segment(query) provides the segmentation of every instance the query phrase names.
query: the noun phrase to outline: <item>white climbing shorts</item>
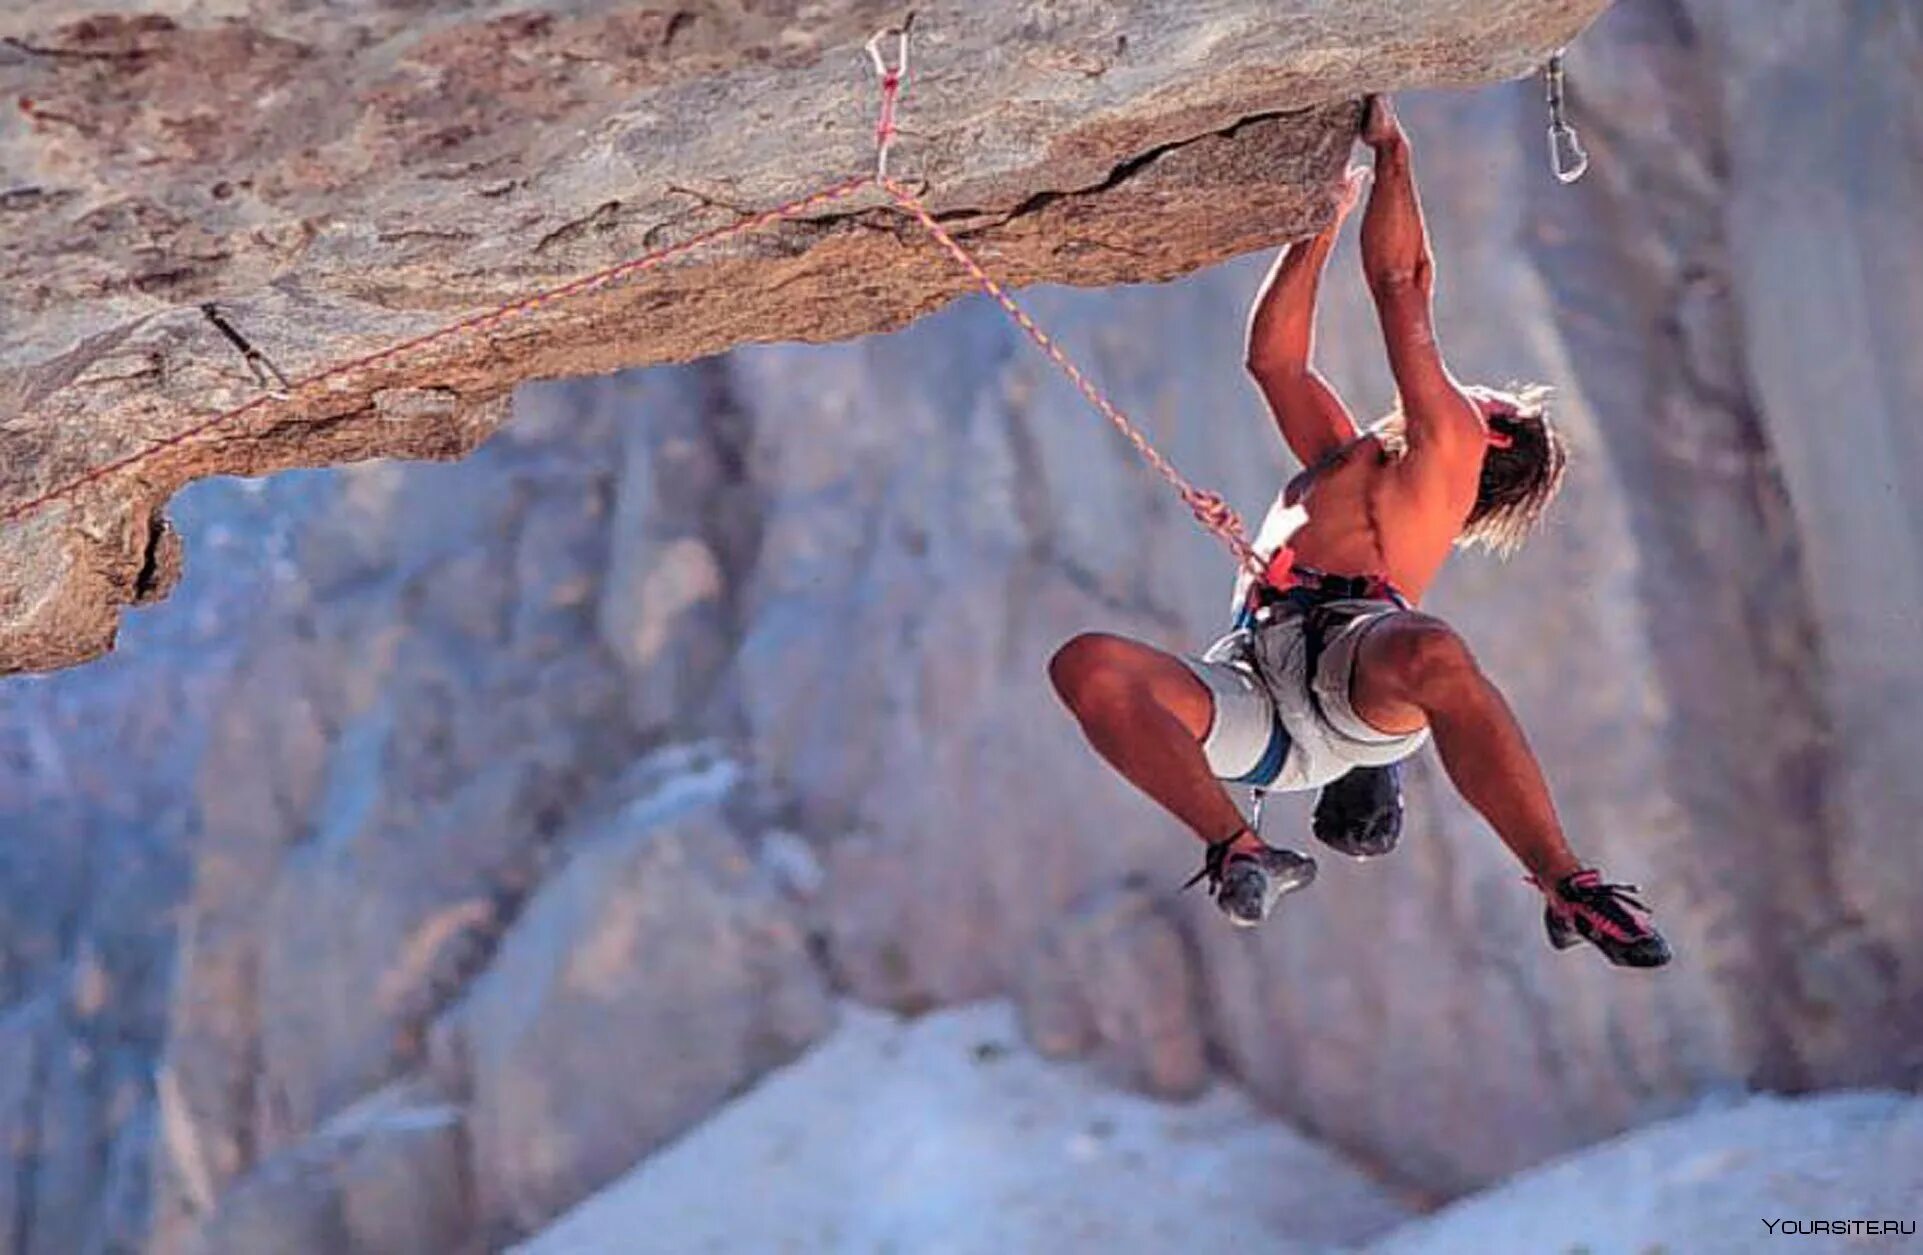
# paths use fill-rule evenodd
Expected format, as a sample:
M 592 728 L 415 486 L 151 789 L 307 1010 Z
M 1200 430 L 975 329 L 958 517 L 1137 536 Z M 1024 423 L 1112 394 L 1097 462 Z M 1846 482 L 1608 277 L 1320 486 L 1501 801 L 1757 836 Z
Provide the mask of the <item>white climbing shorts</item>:
M 1226 782 L 1284 791 L 1314 790 L 1359 766 L 1383 766 L 1411 756 L 1428 740 L 1428 729 L 1405 735 L 1383 733 L 1364 722 L 1351 705 L 1350 690 L 1359 643 L 1376 622 L 1400 608 L 1391 601 L 1335 599 L 1311 607 L 1294 604 L 1276 606 L 1267 622 L 1231 631 L 1200 656 L 1182 660 L 1213 694 L 1214 715 L 1202 748 L 1215 775 Z

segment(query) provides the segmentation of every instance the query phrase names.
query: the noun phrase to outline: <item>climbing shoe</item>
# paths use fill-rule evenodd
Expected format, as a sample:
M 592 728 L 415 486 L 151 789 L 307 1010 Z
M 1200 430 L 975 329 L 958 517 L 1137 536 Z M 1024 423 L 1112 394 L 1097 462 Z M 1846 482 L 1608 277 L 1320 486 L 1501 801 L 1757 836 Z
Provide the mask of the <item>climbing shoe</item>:
M 1364 859 L 1386 854 L 1397 845 L 1403 822 L 1403 804 L 1398 765 L 1392 764 L 1380 767 L 1356 767 L 1323 788 L 1314 809 L 1312 829 L 1315 837 L 1327 846 L 1351 858 Z
M 1649 969 L 1667 964 L 1673 956 L 1666 942 L 1648 920 L 1649 908 L 1634 895 L 1640 892 L 1635 885 L 1605 883 L 1597 870 L 1585 869 L 1566 876 L 1545 892 L 1545 926 L 1551 946 L 1564 951 L 1585 940 L 1596 946 L 1614 965 Z
M 1208 845 L 1203 868 L 1183 885 L 1184 890 L 1205 879 L 1216 906 L 1238 927 L 1254 927 L 1263 921 L 1281 896 L 1310 884 L 1316 876 L 1315 860 L 1287 849 L 1261 845 L 1259 851 L 1231 851 L 1232 845 L 1246 833 L 1246 829 L 1225 840 Z

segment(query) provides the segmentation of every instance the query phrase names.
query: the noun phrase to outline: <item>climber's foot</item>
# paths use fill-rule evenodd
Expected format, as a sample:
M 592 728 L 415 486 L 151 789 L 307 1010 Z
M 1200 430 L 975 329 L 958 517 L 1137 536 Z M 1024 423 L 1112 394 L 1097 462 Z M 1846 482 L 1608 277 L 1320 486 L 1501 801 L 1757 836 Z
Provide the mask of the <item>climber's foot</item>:
M 1585 869 L 1566 876 L 1546 892 L 1545 926 L 1551 945 L 1558 950 L 1569 949 L 1585 939 L 1598 948 L 1616 966 L 1648 968 L 1665 966 L 1673 956 L 1666 942 L 1650 921 L 1648 908 L 1634 895 L 1640 891 L 1633 885 L 1605 883 L 1596 869 Z
M 1315 860 L 1290 850 L 1267 845 L 1246 828 L 1232 838 L 1208 846 L 1203 869 L 1190 879 L 1184 888 L 1206 879 L 1213 900 L 1230 922 L 1240 927 L 1254 927 L 1265 919 L 1282 896 L 1311 884 L 1316 876 Z

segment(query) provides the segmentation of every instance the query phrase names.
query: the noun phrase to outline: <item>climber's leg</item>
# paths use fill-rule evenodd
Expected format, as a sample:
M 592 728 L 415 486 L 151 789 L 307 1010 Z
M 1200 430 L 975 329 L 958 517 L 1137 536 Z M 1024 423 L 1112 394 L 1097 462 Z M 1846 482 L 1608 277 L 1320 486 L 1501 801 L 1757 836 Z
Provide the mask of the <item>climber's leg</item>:
M 1378 619 L 1358 646 L 1350 696 L 1356 715 L 1383 733 L 1410 733 L 1429 726 L 1446 770 L 1460 793 L 1491 825 L 1532 875 L 1549 884 L 1582 866 L 1567 843 L 1543 774 L 1520 726 L 1500 692 L 1482 672 L 1464 640 L 1440 619 L 1414 612 L 1401 612 Z
M 1359 644 L 1350 689 L 1351 704 L 1358 717 L 1385 733 L 1409 733 L 1428 723 L 1446 772 L 1460 793 L 1491 825 L 1549 898 L 1548 924 L 1552 943 L 1563 949 L 1578 934 L 1596 944 L 1614 963 L 1651 967 L 1668 961 L 1669 949 L 1646 918 L 1628 908 L 1638 904 L 1582 865 L 1568 844 L 1541 769 L 1519 723 L 1499 690 L 1482 672 L 1463 639 L 1443 621 L 1417 612 L 1400 612 L 1378 620 Z
M 1091 746 L 1132 784 L 1159 803 L 1205 842 L 1214 843 L 1242 834 L 1247 844 L 1256 842 L 1237 806 L 1218 780 L 1201 747 L 1215 719 L 1215 696 L 1179 658 L 1152 647 L 1118 636 L 1088 632 L 1069 641 L 1054 656 L 1048 669 L 1055 689 L 1080 724 Z
M 1181 820 L 1208 846 L 1203 869 L 1190 883 L 1207 878 L 1215 905 L 1235 924 L 1249 927 L 1264 920 L 1281 897 L 1314 881 L 1315 861 L 1293 851 L 1265 845 L 1249 827 L 1217 777 L 1265 764 L 1286 739 L 1276 725 L 1270 700 L 1252 678 L 1223 664 L 1189 664 L 1160 650 L 1115 636 L 1084 633 L 1061 647 L 1049 666 L 1056 690 L 1081 724 L 1090 743 L 1116 770 Z

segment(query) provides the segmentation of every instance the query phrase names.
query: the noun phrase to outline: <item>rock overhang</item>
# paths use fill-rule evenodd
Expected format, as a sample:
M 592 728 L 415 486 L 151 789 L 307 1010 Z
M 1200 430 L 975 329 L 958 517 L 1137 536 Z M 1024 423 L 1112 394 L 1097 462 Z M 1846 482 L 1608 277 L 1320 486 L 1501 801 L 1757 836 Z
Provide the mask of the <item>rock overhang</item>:
M 167 499 L 190 480 L 383 457 L 460 457 L 498 427 L 517 383 L 691 359 L 757 340 L 829 341 L 897 327 L 963 294 L 969 285 L 878 192 L 699 252 L 657 271 L 259 403 L 229 423 L 206 421 L 259 395 L 244 363 L 197 308 L 212 299 L 297 382 L 335 365 L 843 180 L 872 166 L 875 85 L 860 42 L 899 10 L 864 0 L 729 17 L 581 2 L 558 14 L 491 6 L 422 24 L 384 10 L 341 15 L 173 0 L 138 16 L 88 15 L 56 5 L 0 19 L 5 236 L 0 244 L 0 512 L 0 673 L 74 665 L 110 648 L 122 608 L 163 598 L 181 569 L 181 544 L 163 519 Z M 1606 7 L 1606 0 L 1128 1 L 1047 6 L 950 2 L 921 6 L 896 171 L 1011 284 L 1159 281 L 1308 232 L 1325 220 L 1366 92 L 1471 85 L 1526 74 Z

